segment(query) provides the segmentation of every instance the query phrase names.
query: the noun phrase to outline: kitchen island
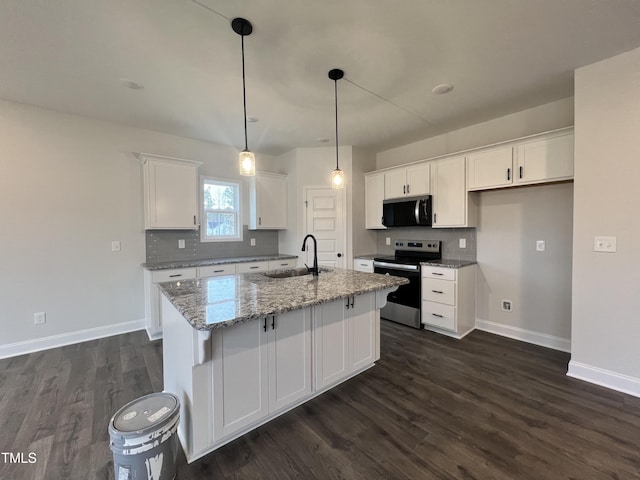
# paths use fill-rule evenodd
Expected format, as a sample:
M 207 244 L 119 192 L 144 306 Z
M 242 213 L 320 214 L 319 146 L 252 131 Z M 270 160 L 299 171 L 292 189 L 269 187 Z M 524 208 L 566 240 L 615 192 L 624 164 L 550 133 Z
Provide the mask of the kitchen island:
M 178 395 L 181 402 L 181 416 L 178 432 L 188 463 L 193 461 L 238 437 L 371 367 L 380 355 L 379 309 L 386 303 L 387 294 L 408 281 L 404 278 L 332 268 L 315 275 L 286 276 L 304 273 L 300 271 L 232 275 L 158 284 L 162 294 L 164 390 Z

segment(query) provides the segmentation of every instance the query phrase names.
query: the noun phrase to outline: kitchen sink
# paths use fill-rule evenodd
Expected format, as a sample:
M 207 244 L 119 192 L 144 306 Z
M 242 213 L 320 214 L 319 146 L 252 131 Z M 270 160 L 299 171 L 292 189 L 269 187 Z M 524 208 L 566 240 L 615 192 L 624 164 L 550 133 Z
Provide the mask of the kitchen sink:
M 302 276 L 311 274 L 306 267 L 302 267 L 304 268 L 299 268 L 287 270 L 277 270 L 263 273 L 263 275 L 272 278 L 286 278 Z

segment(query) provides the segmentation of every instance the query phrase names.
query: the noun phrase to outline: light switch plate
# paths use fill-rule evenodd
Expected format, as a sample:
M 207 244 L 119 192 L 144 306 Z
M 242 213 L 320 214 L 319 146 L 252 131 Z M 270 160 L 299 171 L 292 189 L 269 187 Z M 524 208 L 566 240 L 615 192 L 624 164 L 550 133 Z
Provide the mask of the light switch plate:
M 540 240 L 536 241 L 536 251 L 541 252 L 545 251 L 546 247 L 545 241 L 543 240 Z
M 256 246 L 256 240 L 255 238 L 251 238 L 250 241 L 250 246 Z
M 179 239 L 178 242 L 178 248 L 180 249 L 184 249 L 185 247 L 185 240 L 183 239 Z
M 459 248 L 466 248 L 466 239 L 464 238 L 460 238 L 459 241 Z
M 385 244 L 387 245 L 391 245 L 391 239 L 390 237 L 386 237 L 385 240 Z
M 595 236 L 594 239 L 594 252 L 615 253 L 617 250 L 617 237 L 613 236 Z
M 112 241 L 111 248 L 112 252 L 120 252 L 121 250 L 121 242 L 119 241 Z

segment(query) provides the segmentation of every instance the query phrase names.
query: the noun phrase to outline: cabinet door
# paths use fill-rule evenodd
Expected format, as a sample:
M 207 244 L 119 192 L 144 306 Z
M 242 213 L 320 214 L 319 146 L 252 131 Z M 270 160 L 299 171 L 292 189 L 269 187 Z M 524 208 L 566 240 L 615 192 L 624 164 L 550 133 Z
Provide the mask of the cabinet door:
M 311 347 L 311 308 L 291 311 L 274 317 L 270 317 L 267 326 L 270 331 L 269 354 L 269 402 L 270 412 L 282 409 L 310 394 L 312 390 Z
M 406 167 L 387 171 L 384 174 L 384 199 L 399 198 L 406 196 Z
M 162 338 L 163 334 L 163 330 L 161 310 L 161 304 L 162 296 L 158 289 L 157 284 L 162 282 L 192 279 L 196 278 L 196 268 L 184 268 L 182 269 L 172 269 L 153 271 L 145 270 L 144 279 L 145 303 L 145 324 L 148 336 L 150 340 L 154 340 Z
M 315 328 L 314 332 L 315 340 L 315 370 L 316 376 L 315 381 L 316 389 L 321 389 L 342 379 L 350 373 L 348 324 L 345 320 L 345 306 L 348 299 L 343 299 L 316 307 L 314 316 Z
M 349 318 L 351 343 L 351 357 L 352 371 L 356 371 L 374 363 L 376 359 L 376 349 L 375 294 L 369 293 L 352 297 L 352 305 L 347 311 L 347 317 Z
M 269 328 L 264 329 L 265 319 L 260 319 L 217 330 L 212 336 L 214 419 L 214 440 L 225 437 L 259 420 L 269 413 L 268 376 L 268 350 Z
M 513 147 L 502 147 L 504 148 L 495 149 L 472 154 L 467 157 L 467 186 L 469 190 L 478 189 L 485 189 L 506 186 L 512 184 L 514 175 L 513 168 Z
M 574 134 L 569 134 L 526 143 L 518 146 L 517 153 L 517 170 L 515 178 L 516 183 L 535 183 L 547 181 L 554 181 L 573 178 L 574 172 Z
M 145 157 L 144 162 L 144 185 L 146 206 L 145 211 L 145 229 L 197 229 L 197 164 L 149 159 Z
M 455 157 L 436 161 L 432 167 L 433 207 L 434 216 L 433 227 L 458 227 L 467 225 L 467 195 L 465 177 L 465 157 Z
M 377 175 L 367 175 L 365 178 L 365 208 L 366 212 L 365 225 L 366 229 L 385 229 L 386 227 L 382 225 L 383 207 L 383 201 L 385 198 L 385 178 L 384 174 L 379 174 Z
M 287 229 L 287 210 L 288 206 L 287 193 L 287 183 L 286 176 L 273 174 L 259 173 L 252 180 L 252 192 L 250 192 L 251 208 L 250 229 Z
M 425 195 L 430 193 L 430 166 L 428 162 L 407 167 L 406 173 L 407 183 L 407 195 L 413 196 L 416 195 Z

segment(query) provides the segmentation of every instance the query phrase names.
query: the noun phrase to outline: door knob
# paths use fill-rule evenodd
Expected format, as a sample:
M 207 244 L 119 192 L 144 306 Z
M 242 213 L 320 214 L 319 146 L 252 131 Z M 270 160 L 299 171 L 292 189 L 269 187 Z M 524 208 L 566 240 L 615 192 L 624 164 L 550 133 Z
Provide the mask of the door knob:
M 337 253 L 337 257 L 340 258 L 342 257 L 342 254 L 341 253 Z

